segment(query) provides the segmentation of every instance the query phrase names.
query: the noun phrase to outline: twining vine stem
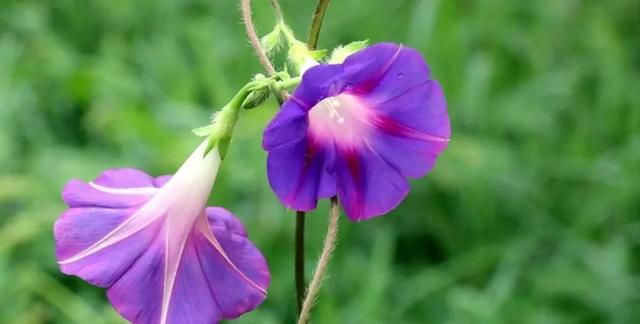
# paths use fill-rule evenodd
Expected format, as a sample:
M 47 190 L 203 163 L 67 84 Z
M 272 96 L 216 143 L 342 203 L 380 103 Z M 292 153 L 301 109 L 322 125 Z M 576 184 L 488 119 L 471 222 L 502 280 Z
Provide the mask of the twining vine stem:
M 248 38 L 257 56 L 260 63 L 268 74 L 271 75 L 277 74 L 265 51 L 262 47 L 260 40 L 255 30 L 252 17 L 251 8 L 251 0 L 241 0 L 241 9 L 243 21 Z M 277 1 L 272 0 L 272 3 Z M 279 4 L 277 7 L 279 11 Z M 274 11 L 276 10 L 274 6 Z
M 335 249 L 338 232 L 338 226 L 340 213 L 338 199 L 334 196 L 331 200 L 331 205 L 330 209 L 327 233 L 324 241 L 323 248 L 312 279 L 309 286 L 297 324 L 307 324 L 309 320 L 311 310 L 315 302 L 334 250 Z
M 321 28 L 324 18 L 330 2 L 330 0 L 318 0 L 318 1 L 313 17 L 309 33 L 307 44 L 310 49 L 316 49 Z

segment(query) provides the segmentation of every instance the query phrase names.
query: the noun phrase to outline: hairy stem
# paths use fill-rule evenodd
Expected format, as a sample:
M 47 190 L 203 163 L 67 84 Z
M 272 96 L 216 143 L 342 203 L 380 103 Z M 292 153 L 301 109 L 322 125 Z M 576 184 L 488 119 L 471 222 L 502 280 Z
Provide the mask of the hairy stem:
M 339 213 L 338 208 L 337 197 L 331 198 L 331 213 L 330 220 L 327 236 L 325 239 L 325 245 L 308 291 L 306 300 L 304 299 L 305 273 L 304 253 L 305 213 L 300 211 L 296 212 L 295 251 L 295 276 L 297 308 L 299 317 L 298 324 L 309 322 L 310 311 L 314 303 L 322 281 L 323 274 L 326 269 L 334 247 L 337 234 L 337 228 L 338 224 L 337 220 Z M 316 49 L 322 23 L 330 0 L 319 0 L 314 14 L 307 44 L 308 49 Z M 277 10 L 274 5 L 274 10 Z
M 261 64 L 265 70 L 269 75 L 274 75 L 276 72 L 261 44 L 260 40 L 255 30 L 252 17 L 251 8 L 251 0 L 241 0 L 241 9 L 242 13 L 243 21 L 248 38 Z
M 297 211 L 296 214 L 295 237 L 295 278 L 296 292 L 297 312 L 299 316 L 301 314 L 304 297 L 305 284 L 305 259 L 304 255 L 305 235 L 305 212 L 301 211 Z
M 316 300 L 320 288 L 324 278 L 335 247 L 338 233 L 339 209 L 338 199 L 334 196 L 331 200 L 331 204 L 327 232 L 321 254 L 315 269 L 313 277 L 309 285 L 307 292 L 297 324 L 307 324 L 309 320 L 311 310 Z
M 318 1 L 313 17 L 308 38 L 307 44 L 310 49 L 316 49 L 321 28 L 330 0 L 318 0 Z
M 275 17 L 276 15 L 276 20 L 279 22 L 283 21 L 284 18 L 283 17 L 282 11 L 279 3 L 278 0 L 271 0 L 270 2 L 274 12 Z

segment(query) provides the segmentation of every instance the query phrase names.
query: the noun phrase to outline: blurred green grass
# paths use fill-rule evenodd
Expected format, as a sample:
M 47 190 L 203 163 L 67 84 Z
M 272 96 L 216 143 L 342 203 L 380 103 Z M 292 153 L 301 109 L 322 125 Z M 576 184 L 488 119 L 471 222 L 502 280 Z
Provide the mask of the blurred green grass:
M 314 323 L 636 323 L 640 317 L 640 24 L 640 5 L 636 0 L 588 1 L 427 0 L 399 1 L 333 0 L 319 43 L 328 48 L 354 40 L 393 41 L 421 49 L 445 89 L 454 131 L 453 141 L 430 176 L 413 182 L 413 192 L 400 207 L 385 217 L 354 225 L 342 218 L 339 248 L 314 313 Z M 59 273 L 53 255 L 52 223 L 64 208 L 58 193 L 69 178 L 93 179 L 104 168 L 132 166 L 157 174 L 171 173 L 198 142 L 189 131 L 201 124 L 260 68 L 244 36 L 234 1 L 172 0 L 72 1 L 0 0 L 0 309 L 0 323 L 123 323 L 106 301 L 103 290 Z M 214 190 L 212 201 L 233 211 L 246 223 L 250 236 L 268 258 L 273 276 L 269 299 L 256 311 L 240 318 L 236 323 L 291 323 L 294 318 L 292 235 L 294 217 L 277 202 L 267 186 L 260 133 L 277 108 L 273 103 L 243 115 L 226 163 Z M 301 38 L 306 35 L 314 1 L 281 1 L 288 22 Z M 326 203 L 309 218 L 307 264 L 312 269 L 326 225 Z M 267 1 L 255 0 L 255 15 L 260 31 L 267 32 L 272 21 Z

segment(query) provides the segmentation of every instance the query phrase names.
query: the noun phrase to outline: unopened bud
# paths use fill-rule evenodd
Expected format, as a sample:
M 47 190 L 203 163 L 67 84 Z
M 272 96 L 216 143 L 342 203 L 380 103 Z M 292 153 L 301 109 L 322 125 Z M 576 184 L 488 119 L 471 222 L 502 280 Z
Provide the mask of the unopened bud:
M 252 91 L 245 99 L 241 105 L 242 108 L 246 109 L 250 109 L 254 108 L 258 106 L 264 102 L 270 97 L 271 93 L 270 89 L 267 84 L 267 86 L 261 87 Z

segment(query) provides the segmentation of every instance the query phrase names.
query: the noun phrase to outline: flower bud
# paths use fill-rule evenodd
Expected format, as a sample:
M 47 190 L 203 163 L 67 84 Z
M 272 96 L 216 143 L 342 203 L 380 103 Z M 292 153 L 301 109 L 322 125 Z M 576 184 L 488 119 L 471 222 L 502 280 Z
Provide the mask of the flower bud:
M 271 93 L 270 88 L 269 90 L 268 84 L 264 86 L 256 89 L 251 92 L 242 103 L 241 107 L 245 109 L 250 109 L 254 108 L 258 106 L 264 102 L 270 97 Z
M 258 73 L 254 78 L 254 81 L 263 81 L 254 88 L 244 100 L 240 106 L 245 109 L 250 109 L 254 108 L 258 106 L 264 102 L 270 97 L 271 93 L 268 80 L 263 74 Z

